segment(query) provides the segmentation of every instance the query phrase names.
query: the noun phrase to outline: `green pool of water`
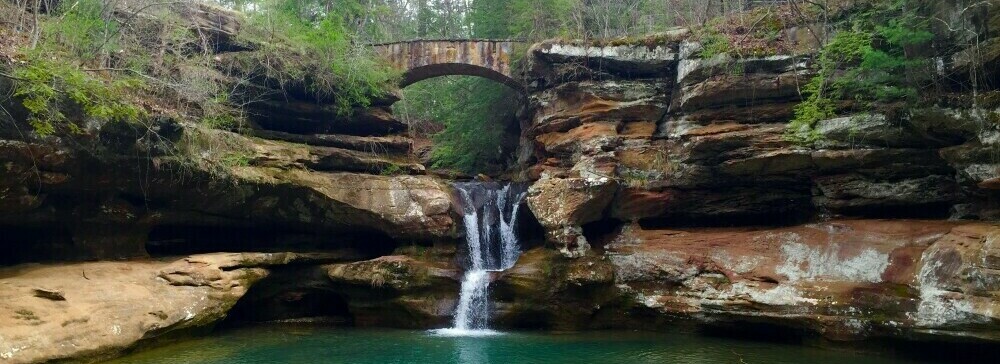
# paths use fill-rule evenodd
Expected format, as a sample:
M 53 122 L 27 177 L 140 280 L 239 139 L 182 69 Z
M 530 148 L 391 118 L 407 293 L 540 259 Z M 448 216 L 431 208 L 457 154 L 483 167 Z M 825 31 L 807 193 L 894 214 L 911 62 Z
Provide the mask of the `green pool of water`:
M 501 335 L 478 337 L 442 337 L 423 331 L 387 330 L 369 330 L 314 327 L 262 326 L 223 332 L 216 336 L 188 341 L 143 352 L 120 359 L 114 363 L 144 364 L 177 363 L 201 364 L 344 363 L 568 363 L 807 363 L 861 364 L 866 363 L 906 363 L 910 361 L 879 353 L 824 349 L 795 345 L 709 337 L 692 334 L 607 331 L 576 333 L 505 333 Z

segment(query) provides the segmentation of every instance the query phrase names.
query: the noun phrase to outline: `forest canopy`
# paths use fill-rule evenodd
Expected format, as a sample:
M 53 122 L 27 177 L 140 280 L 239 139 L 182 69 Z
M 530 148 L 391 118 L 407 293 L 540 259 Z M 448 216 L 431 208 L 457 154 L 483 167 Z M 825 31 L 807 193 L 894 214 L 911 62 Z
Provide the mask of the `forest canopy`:
M 79 132 L 85 121 L 64 111 L 71 107 L 84 117 L 107 122 L 143 120 L 148 114 L 165 114 L 222 129 L 237 130 L 247 123 L 247 106 L 266 98 L 281 98 L 245 86 L 255 79 L 286 93 L 293 93 L 319 104 L 332 105 L 343 118 L 396 88 L 399 73 L 374 54 L 369 44 L 413 39 L 470 38 L 515 39 L 532 42 L 555 38 L 585 42 L 630 39 L 684 27 L 703 45 L 699 56 L 708 58 L 724 53 L 736 57 L 757 57 L 797 51 L 789 48 L 781 34 L 786 27 L 804 25 L 824 48 L 811 50 L 818 58 L 818 76 L 802 87 L 803 102 L 797 109 L 790 139 L 810 143 L 813 123 L 834 114 L 838 99 L 853 94 L 859 106 L 887 102 L 915 102 L 927 80 L 914 76 L 928 74 L 929 56 L 916 51 L 931 39 L 930 22 L 914 12 L 925 0 L 850 1 L 846 0 L 387 0 L 185 0 L 162 2 L 151 0 L 0 0 L 0 73 L 16 81 L 12 96 L 20 98 L 34 131 L 40 135 Z M 503 169 L 512 150 L 501 139 L 517 126 L 515 114 L 524 101 L 518 92 L 488 80 L 470 77 L 444 77 L 423 81 L 402 90 L 403 99 L 394 106 L 395 116 L 411 125 L 412 137 L 434 140 L 434 150 L 429 153 L 431 166 L 470 173 Z M 230 52 L 183 18 L 204 4 L 230 9 L 241 26 L 234 39 L 226 39 L 224 47 L 253 49 L 253 52 Z M 839 9 L 849 9 L 854 16 L 845 18 Z

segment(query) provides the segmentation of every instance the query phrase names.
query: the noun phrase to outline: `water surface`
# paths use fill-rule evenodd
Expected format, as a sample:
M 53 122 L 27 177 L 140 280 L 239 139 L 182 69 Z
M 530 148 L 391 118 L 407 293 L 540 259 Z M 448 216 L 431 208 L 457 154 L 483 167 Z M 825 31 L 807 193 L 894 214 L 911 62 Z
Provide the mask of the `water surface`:
M 460 363 L 465 364 L 514 363 L 753 363 L 866 364 L 911 363 L 902 359 L 879 353 L 824 349 L 787 344 L 748 341 L 702 336 L 693 334 L 608 331 L 576 333 L 505 333 L 498 335 L 474 337 L 457 337 L 437 335 L 427 331 L 371 330 L 301 326 L 260 326 L 222 332 L 215 336 L 158 348 L 121 359 L 113 363 L 146 364 L 188 363 L 195 364 L 350 363 Z

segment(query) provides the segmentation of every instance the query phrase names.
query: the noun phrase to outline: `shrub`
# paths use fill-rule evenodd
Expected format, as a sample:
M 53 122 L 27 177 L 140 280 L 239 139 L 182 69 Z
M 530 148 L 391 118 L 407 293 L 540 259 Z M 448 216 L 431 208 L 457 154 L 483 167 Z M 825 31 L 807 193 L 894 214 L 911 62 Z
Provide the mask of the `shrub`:
M 436 146 L 431 153 L 432 168 L 456 169 L 468 173 L 474 173 L 494 170 L 503 164 L 504 153 L 502 146 L 506 127 L 511 123 L 518 106 L 517 95 L 513 90 L 493 81 L 475 77 L 452 76 L 419 82 L 404 89 L 404 98 L 394 106 L 394 111 L 411 125 L 421 121 L 430 121 L 440 124 L 443 128 L 432 136 Z
M 808 143 L 815 141 L 819 137 L 812 131 L 816 122 L 834 116 L 836 112 L 836 104 L 841 100 L 851 100 L 861 109 L 870 109 L 876 104 L 897 103 L 913 103 L 918 101 L 918 88 L 929 81 L 931 58 L 912 51 L 920 45 L 929 43 L 933 37 L 927 19 L 919 16 L 911 0 L 881 0 L 860 5 L 860 9 L 854 9 L 854 15 L 847 18 L 831 41 L 822 48 L 817 57 L 816 74 L 803 89 L 808 98 L 795 107 L 795 117 L 789 126 L 787 135 L 790 140 Z
M 699 39 L 702 44 L 700 58 L 711 58 L 717 55 L 725 53 L 737 58 L 746 57 L 760 57 L 789 52 L 789 43 L 784 36 L 783 30 L 797 23 L 798 19 L 793 17 L 787 5 L 776 7 L 760 7 L 748 12 L 741 12 L 714 19 L 699 30 Z
M 125 77 L 110 81 L 100 79 L 72 64 L 50 60 L 34 52 L 24 65 L 15 69 L 14 76 L 19 79 L 15 87 L 14 96 L 21 98 L 23 105 L 30 114 L 29 121 L 37 133 L 41 135 L 53 134 L 59 126 L 65 126 L 72 132 L 80 132 L 79 126 L 64 114 L 64 110 L 75 108 L 82 110 L 84 116 L 104 121 L 132 121 L 144 114 L 143 110 L 133 104 L 126 95 L 143 88 L 143 82 L 137 78 Z
M 54 15 L 59 17 L 45 22 L 42 27 L 44 45 L 51 50 L 65 51 L 81 59 L 94 59 L 103 49 L 115 49 L 115 38 L 110 35 L 119 33 L 119 26 L 117 22 L 105 18 L 105 12 L 110 12 L 110 7 L 101 0 L 80 0 L 76 1 L 64 1 L 60 3 Z
M 319 11 L 310 1 L 276 0 L 265 3 L 263 10 L 253 13 L 249 19 L 249 27 L 239 35 L 246 41 L 263 46 L 253 56 L 252 64 L 259 64 L 260 71 L 271 79 L 277 80 L 284 87 L 296 87 L 296 83 L 303 83 L 304 88 L 320 101 L 332 100 L 341 114 L 347 115 L 356 107 L 368 107 L 373 99 L 395 86 L 399 74 L 390 65 L 386 64 L 365 43 L 356 41 L 355 33 L 343 23 L 351 11 L 343 10 L 337 14 Z M 353 1 L 343 0 L 338 2 L 350 9 Z
M 403 168 L 398 165 L 393 163 L 389 163 L 379 171 L 379 174 L 383 176 L 394 176 L 406 174 L 406 172 Z

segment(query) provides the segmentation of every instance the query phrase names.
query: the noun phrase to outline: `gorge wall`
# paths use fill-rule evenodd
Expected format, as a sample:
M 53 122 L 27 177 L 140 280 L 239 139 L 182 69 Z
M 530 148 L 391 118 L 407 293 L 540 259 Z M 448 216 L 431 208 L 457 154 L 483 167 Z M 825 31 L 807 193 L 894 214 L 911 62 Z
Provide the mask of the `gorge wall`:
M 818 142 L 808 145 L 790 142 L 785 130 L 813 68 L 811 55 L 777 55 L 759 58 L 698 57 L 700 44 L 683 29 L 646 44 L 611 45 L 553 41 L 534 45 L 527 56 L 528 117 L 523 120 L 516 179 L 531 183 L 523 216 L 524 252 L 513 269 L 493 275 L 494 322 L 498 327 L 571 330 L 617 328 L 667 329 L 687 323 L 740 328 L 756 323 L 835 340 L 857 340 L 870 337 L 994 341 L 1000 340 L 1000 255 L 997 199 L 1000 195 L 1000 128 L 994 89 L 954 90 L 957 101 L 893 112 L 851 112 L 817 123 Z M 416 162 L 403 124 L 390 115 L 391 94 L 346 118 L 322 102 L 295 91 L 256 102 L 248 130 L 219 130 L 165 116 L 153 118 L 146 130 L 123 124 L 90 124 L 79 135 L 35 136 L 16 102 L 3 105 L 13 113 L 0 126 L 0 227 L 0 359 L 15 363 L 67 360 L 91 361 L 119 355 L 140 346 L 246 322 L 325 319 L 338 324 L 419 328 L 444 327 L 453 315 L 464 262 L 452 187 Z M 973 60 L 986 79 L 997 80 L 998 53 L 982 52 Z M 226 43 L 235 21 L 213 15 L 216 41 Z M 941 55 L 942 67 L 970 67 L 966 53 Z M 221 60 L 254 50 L 222 45 L 213 47 Z M 999 40 L 998 25 L 983 33 L 989 45 Z M 266 79 L 252 87 L 270 88 Z
M 239 14 L 196 2 L 169 4 L 202 38 L 214 68 L 203 70 L 236 95 L 252 93 L 247 122 L 242 128 L 216 127 L 174 110 L 151 109 L 147 119 L 112 122 L 96 120 L 75 109 L 61 110 L 80 129 L 41 135 L 33 131 L 29 114 L 19 97 L 10 97 L 19 79 L 0 77 L 0 184 L 0 363 L 26 363 L 57 361 L 94 362 L 124 354 L 135 348 L 205 333 L 220 324 L 324 316 L 362 324 L 398 325 L 410 318 L 380 318 L 380 313 L 406 309 L 385 298 L 387 308 L 367 311 L 353 304 L 348 315 L 346 297 L 357 303 L 373 291 L 371 280 L 352 292 L 352 272 L 333 266 L 378 258 L 386 264 L 369 263 L 363 267 L 401 275 L 400 262 L 387 257 L 399 248 L 429 249 L 438 244 L 448 257 L 434 261 L 449 278 L 457 229 L 449 183 L 428 174 L 412 154 L 405 124 L 394 118 L 388 107 L 399 98 L 390 92 L 347 114 L 311 91 L 307 80 L 285 84 L 243 68 L 260 48 L 235 41 L 242 19 Z M 456 292 L 447 283 L 403 281 L 384 275 L 386 290 L 398 287 Z M 4 52 L 0 67 L 16 67 Z M 424 320 L 409 326 L 424 326 L 438 323 Z M 143 99 L 145 107 L 157 102 Z
M 701 44 L 684 29 L 640 45 L 546 42 L 533 46 L 528 77 L 533 118 L 523 123 L 520 177 L 535 181 L 526 200 L 545 230 L 548 250 L 531 250 L 496 286 L 509 305 L 500 307 L 508 324 L 530 321 L 543 326 L 563 328 L 658 326 L 690 321 L 739 327 L 760 323 L 815 333 L 828 339 L 851 340 L 874 336 L 921 338 L 973 338 L 996 340 L 997 313 L 997 225 L 985 221 L 996 220 L 1000 165 L 996 159 L 999 112 L 994 81 L 972 94 L 962 76 L 970 50 L 938 55 L 938 71 L 960 75 L 945 90 L 955 102 L 932 102 L 903 110 L 845 104 L 838 108 L 842 115 L 816 122 L 814 143 L 793 142 L 788 130 L 795 106 L 802 101 L 802 87 L 817 72 L 812 54 L 737 58 L 724 54 L 701 59 Z M 978 77 L 996 81 L 997 53 L 977 53 Z M 800 43 L 791 48 L 813 48 L 805 28 L 785 29 L 782 36 Z M 999 40 L 994 21 L 986 39 Z M 948 19 L 964 19 L 953 8 Z

